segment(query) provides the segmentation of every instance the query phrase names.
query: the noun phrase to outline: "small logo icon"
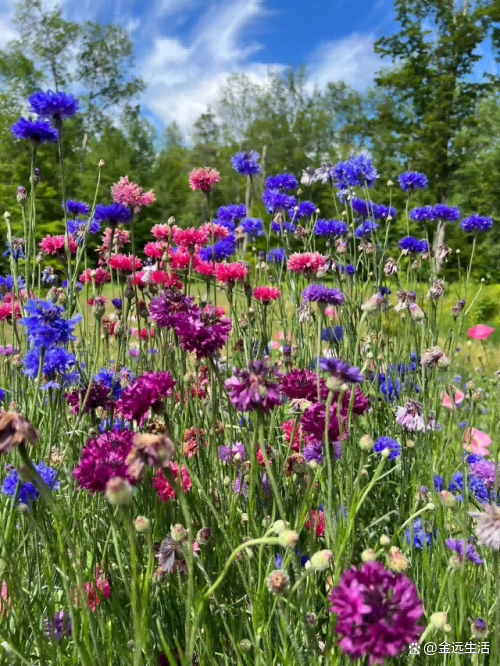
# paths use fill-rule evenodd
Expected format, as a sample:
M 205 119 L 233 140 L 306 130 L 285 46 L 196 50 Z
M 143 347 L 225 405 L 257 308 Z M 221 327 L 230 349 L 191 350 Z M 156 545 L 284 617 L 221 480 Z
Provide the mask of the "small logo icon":
M 420 653 L 420 648 L 418 644 L 419 643 L 411 643 L 409 647 L 410 648 L 409 653 L 411 655 L 419 655 Z

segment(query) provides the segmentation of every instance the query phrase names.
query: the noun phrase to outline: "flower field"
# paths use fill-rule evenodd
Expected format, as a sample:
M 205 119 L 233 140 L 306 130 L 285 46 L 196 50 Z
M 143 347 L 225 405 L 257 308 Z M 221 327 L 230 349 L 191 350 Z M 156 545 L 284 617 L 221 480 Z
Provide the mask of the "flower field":
M 188 179 L 210 214 L 196 227 L 180 228 L 173 219 L 155 224 L 145 247 L 137 247 L 134 226 L 156 195 L 119 173 L 110 192 L 99 185 L 104 163 L 97 164 L 94 201 L 78 202 L 64 186 L 64 122 L 79 111 L 73 95 L 39 91 L 29 98 L 31 118 L 21 118 L 10 128 L 17 139 L 31 143 L 32 159 L 16 198 L 23 220 L 23 237 L 13 236 L 9 211 L 4 216 L 10 273 L 0 278 L 0 397 L 0 486 L 0 663 L 30 665 L 233 665 L 498 664 L 500 657 L 500 524 L 498 459 L 499 379 L 466 361 L 467 343 L 483 360 L 489 357 L 491 326 L 466 324 L 479 292 L 470 279 L 474 253 L 451 286 L 446 279 L 446 260 L 456 249 L 443 244 L 447 225 L 460 226 L 464 242 L 472 244 L 494 224 L 489 216 L 463 216 L 455 205 L 418 206 L 419 191 L 428 187 L 425 174 L 406 171 L 387 183 L 386 201 L 372 201 L 369 191 L 380 176 L 367 155 L 265 177 L 256 151 L 238 152 L 230 161 L 253 197 L 250 211 L 240 202 L 212 209 L 212 196 L 221 177 L 215 168 L 194 168 Z M 57 234 L 38 236 L 37 186 L 43 177 L 36 165 L 41 153 L 58 151 L 65 227 Z M 319 211 L 307 194 L 313 182 L 331 192 L 331 209 Z M 395 246 L 388 239 L 395 216 L 405 220 L 407 233 Z M 406 208 L 397 211 L 391 203 L 395 187 L 405 192 Z

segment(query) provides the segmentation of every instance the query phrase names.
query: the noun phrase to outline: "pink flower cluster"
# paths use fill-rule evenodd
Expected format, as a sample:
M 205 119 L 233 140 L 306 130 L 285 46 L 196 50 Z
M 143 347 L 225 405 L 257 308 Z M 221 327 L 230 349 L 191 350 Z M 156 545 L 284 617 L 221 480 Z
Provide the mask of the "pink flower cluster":
M 143 189 L 137 183 L 129 181 L 128 175 L 120 178 L 118 182 L 111 186 L 111 194 L 115 202 L 131 208 L 135 213 L 139 212 L 142 206 L 147 206 L 155 202 L 155 197 L 153 191 L 143 192 Z

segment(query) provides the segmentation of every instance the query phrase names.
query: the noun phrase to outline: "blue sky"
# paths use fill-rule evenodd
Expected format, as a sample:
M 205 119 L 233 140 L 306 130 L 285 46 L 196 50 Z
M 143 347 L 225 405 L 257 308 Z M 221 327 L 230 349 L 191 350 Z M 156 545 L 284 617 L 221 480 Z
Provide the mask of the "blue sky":
M 149 85 L 141 104 L 159 126 L 175 120 L 186 129 L 214 101 L 227 75 L 235 70 L 245 71 L 254 82 L 263 82 L 269 67 L 280 68 L 289 65 L 308 64 L 311 84 L 323 85 L 329 80 L 342 80 L 361 89 L 369 84 L 382 63 L 373 52 L 373 42 L 380 36 L 392 32 L 395 27 L 392 0 L 78 0 L 62 0 L 63 13 L 69 18 L 120 22 L 128 30 L 135 45 L 136 69 Z M 9 0 L 0 0 L 0 47 L 15 35 Z M 56 4 L 51 0 L 43 0 L 46 7 Z

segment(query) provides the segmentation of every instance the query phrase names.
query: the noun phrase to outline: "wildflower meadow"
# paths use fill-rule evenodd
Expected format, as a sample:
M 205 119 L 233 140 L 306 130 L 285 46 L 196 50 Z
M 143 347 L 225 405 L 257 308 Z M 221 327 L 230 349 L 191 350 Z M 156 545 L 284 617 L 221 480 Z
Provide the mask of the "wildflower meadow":
M 65 181 L 65 124 L 80 110 L 77 98 L 63 92 L 40 91 L 28 97 L 29 111 L 10 128 L 18 143 L 31 149 L 24 182 L 3 205 L 9 273 L 0 277 L 0 455 L 0 664 L 27 665 L 137 666 L 409 664 L 500 664 L 499 378 L 488 364 L 474 370 L 468 350 L 491 360 L 490 325 L 470 320 L 481 285 L 471 280 L 476 243 L 493 225 L 492 217 L 462 213 L 455 205 L 418 205 L 427 175 L 412 171 L 394 174 L 383 189 L 377 167 L 365 153 L 334 164 L 304 165 L 303 172 L 265 175 L 256 150 L 236 152 L 230 163 L 253 199 L 251 211 L 238 201 L 215 208 L 212 199 L 222 179 L 218 169 L 201 165 L 189 174 L 189 186 L 204 202 L 201 224 L 182 229 L 173 218 L 151 225 L 149 242 L 138 245 L 134 229 L 156 193 L 117 172 L 111 189 L 100 184 L 105 162 L 94 165 L 95 195 L 88 203 L 74 199 Z M 57 155 L 64 226 L 43 237 L 37 189 L 43 180 L 43 158 L 52 151 Z M 447 259 L 461 248 L 445 245 L 447 228 L 459 229 L 462 244 L 473 246 L 470 261 L 458 265 L 458 278 L 447 279 Z M 321 210 L 312 200 L 311 185 L 325 190 Z M 406 234 L 394 244 L 390 231 L 397 218 Z M 14 209 L 21 214 L 23 232 L 14 234 L 11 221 Z M 405 206 L 393 206 L 393 193 L 403 193 Z M 370 197 L 374 183 L 385 196 Z

